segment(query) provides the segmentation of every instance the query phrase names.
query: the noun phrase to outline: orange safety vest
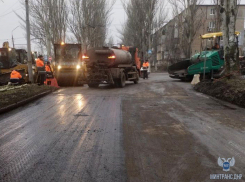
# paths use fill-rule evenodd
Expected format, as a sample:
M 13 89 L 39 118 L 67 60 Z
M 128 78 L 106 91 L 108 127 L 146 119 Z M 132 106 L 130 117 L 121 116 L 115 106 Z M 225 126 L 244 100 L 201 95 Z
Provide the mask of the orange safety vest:
M 143 66 L 144 67 L 149 67 L 149 63 L 147 62 L 145 63 L 144 61 Z
M 39 67 L 44 67 L 44 62 L 38 58 L 36 61 L 36 66 Z
M 21 74 L 17 71 L 14 70 L 11 72 L 10 79 L 21 79 L 22 78 Z
M 51 72 L 51 69 L 49 65 L 46 65 L 45 68 L 46 73 L 47 72 Z

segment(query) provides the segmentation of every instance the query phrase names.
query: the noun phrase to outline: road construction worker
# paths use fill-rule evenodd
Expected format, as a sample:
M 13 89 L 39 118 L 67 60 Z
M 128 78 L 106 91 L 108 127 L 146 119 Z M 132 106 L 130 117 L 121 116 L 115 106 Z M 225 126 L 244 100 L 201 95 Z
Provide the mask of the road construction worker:
M 37 81 L 38 85 L 43 85 L 45 80 L 46 72 L 45 70 L 44 59 L 42 55 L 39 55 L 37 60 L 36 61 L 36 65 L 38 73 Z
M 144 71 L 143 72 L 143 79 L 148 79 L 148 70 L 149 64 L 148 60 L 145 60 L 143 64 L 143 66 L 142 66 Z
M 52 70 L 50 64 L 50 62 L 48 61 L 45 67 L 46 75 L 46 83 L 44 84 L 51 85 L 51 83 L 50 79 L 54 78 Z
M 21 74 L 17 71 L 15 70 L 13 70 L 10 75 L 10 82 L 14 84 L 20 84 L 20 81 L 22 78 Z
M 211 48 L 214 49 L 220 49 L 220 47 L 218 43 L 214 43 L 216 44 Z
M 52 71 L 50 66 L 50 62 L 47 62 L 46 67 L 45 65 L 45 70 L 47 74 L 52 74 Z

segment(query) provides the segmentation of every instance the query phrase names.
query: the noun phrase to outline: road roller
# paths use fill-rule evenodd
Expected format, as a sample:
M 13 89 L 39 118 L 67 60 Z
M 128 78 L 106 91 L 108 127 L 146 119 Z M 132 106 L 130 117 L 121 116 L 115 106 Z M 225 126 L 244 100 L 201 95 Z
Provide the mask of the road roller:
M 59 44 L 54 44 L 55 61 L 51 63 L 54 69 L 55 77 L 57 80 L 59 86 L 82 86 L 83 84 L 84 76 L 85 78 L 86 67 L 81 60 L 81 55 L 82 57 L 81 50 L 81 44 L 69 44 L 62 42 Z

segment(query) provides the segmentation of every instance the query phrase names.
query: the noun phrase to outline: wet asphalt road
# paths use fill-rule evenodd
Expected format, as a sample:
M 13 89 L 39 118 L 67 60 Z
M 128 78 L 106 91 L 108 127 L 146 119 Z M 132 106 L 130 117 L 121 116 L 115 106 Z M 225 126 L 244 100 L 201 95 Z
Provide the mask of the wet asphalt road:
M 109 182 L 128 181 L 133 182 L 152 181 L 194 181 L 215 181 L 210 179 L 210 174 L 245 174 L 245 109 L 232 105 L 193 91 L 191 84 L 169 79 L 167 74 L 151 74 L 149 80 L 143 80 L 137 85 L 128 83 L 124 89 L 102 86 L 97 89 L 91 89 L 84 87 L 63 88 L 26 106 L 0 116 L 0 181 L 62 181 Z M 235 157 L 236 162 L 229 172 L 224 172 L 217 162 L 218 157 L 227 158 Z M 240 181 L 245 181 L 244 175 Z

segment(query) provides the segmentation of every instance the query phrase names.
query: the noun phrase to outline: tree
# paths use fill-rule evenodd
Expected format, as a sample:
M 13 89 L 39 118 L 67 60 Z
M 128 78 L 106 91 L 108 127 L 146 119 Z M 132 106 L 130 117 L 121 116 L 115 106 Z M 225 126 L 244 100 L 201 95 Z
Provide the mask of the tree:
M 179 47 L 183 52 L 185 55 L 185 57 L 189 58 L 192 54 L 192 49 L 191 49 L 193 41 L 203 22 L 203 17 L 204 13 L 201 11 L 199 11 L 202 0 L 169 0 L 169 2 L 172 6 L 174 18 L 176 25 L 178 29 L 179 37 Z
M 231 72 L 231 67 L 235 68 L 239 68 L 239 62 L 238 55 L 239 57 L 238 51 L 238 47 L 236 39 L 238 38 L 235 34 L 236 18 L 238 10 L 238 4 L 237 0 L 220 0 L 220 4 L 221 8 L 220 10 L 222 22 L 223 42 L 224 49 L 224 53 L 226 72 L 229 76 Z
M 126 23 L 125 24 L 123 31 L 121 31 L 122 37 L 122 42 L 127 45 L 131 45 L 137 47 L 138 47 L 142 54 L 141 56 L 144 60 L 145 59 L 145 55 L 147 51 L 153 47 L 152 44 L 152 39 L 153 31 L 161 27 L 165 21 L 167 16 L 166 15 L 166 10 L 165 12 L 163 11 L 164 7 L 164 0 L 138 0 L 130 1 L 122 0 L 123 5 L 128 18 Z M 149 59 L 149 54 L 148 57 Z
M 65 41 L 66 37 L 67 25 L 67 18 L 69 13 L 68 8 L 67 1 L 65 0 L 52 1 L 50 0 L 29 0 L 30 18 L 30 26 L 31 36 L 34 37 L 34 41 L 41 46 L 45 47 L 48 55 L 52 55 L 53 48 L 53 44 L 56 43 L 60 43 L 61 41 Z M 22 25 L 23 29 L 26 26 Z M 22 20 L 21 16 L 19 16 Z
M 110 36 L 108 42 L 108 46 L 112 47 L 114 44 L 114 40 L 112 36 Z
M 215 5 L 214 12 L 214 17 L 213 21 L 215 25 L 215 29 L 214 27 L 213 32 L 217 32 L 221 31 L 221 18 L 220 9 L 220 5 L 219 0 L 213 0 L 213 4 Z
M 108 0 L 72 0 L 71 3 L 71 15 L 69 19 L 69 27 L 76 40 L 83 45 L 83 50 L 85 50 L 90 47 L 102 46 L 105 42 L 107 30 L 107 28 L 110 22 L 109 17 L 112 7 L 113 6 L 115 1 L 112 1 L 110 4 Z

